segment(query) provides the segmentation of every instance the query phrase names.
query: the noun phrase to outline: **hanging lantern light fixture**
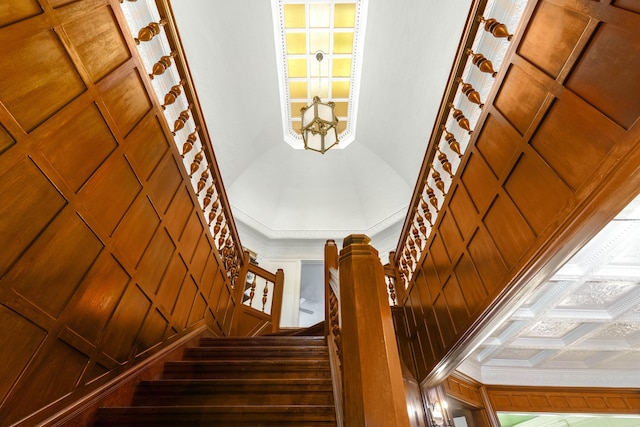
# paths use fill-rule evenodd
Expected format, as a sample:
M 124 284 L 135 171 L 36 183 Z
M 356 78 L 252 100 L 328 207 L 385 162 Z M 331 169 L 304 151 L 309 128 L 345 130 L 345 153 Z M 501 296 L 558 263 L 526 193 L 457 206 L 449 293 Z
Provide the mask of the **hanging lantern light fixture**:
M 301 127 L 301 132 L 304 143 L 304 148 L 322 153 L 323 154 L 338 143 L 337 127 L 338 121 L 334 111 L 335 103 L 330 101 L 323 103 L 318 95 L 313 97 L 312 104 L 302 108 L 301 113 L 302 122 Z M 325 56 L 322 52 L 317 52 L 315 56 L 319 64 Z

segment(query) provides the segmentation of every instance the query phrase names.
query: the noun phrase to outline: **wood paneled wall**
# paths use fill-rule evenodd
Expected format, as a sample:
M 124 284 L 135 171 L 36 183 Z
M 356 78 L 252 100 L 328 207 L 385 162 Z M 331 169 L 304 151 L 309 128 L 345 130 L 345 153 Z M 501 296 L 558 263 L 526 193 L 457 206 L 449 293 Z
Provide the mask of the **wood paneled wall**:
M 0 242 L 0 424 L 7 425 L 30 416 L 28 426 L 102 384 L 191 329 L 205 323 L 216 335 L 229 332 L 235 304 L 223 267 L 180 162 L 144 69 L 135 54 L 133 40 L 121 30 L 122 15 L 117 0 L 2 0 L 0 10 Z
M 484 107 L 459 173 L 452 186 L 408 290 L 405 305 L 419 378 L 433 384 L 443 380 L 463 357 L 463 349 L 485 322 L 526 286 L 541 282 L 637 194 L 640 188 L 640 29 L 640 6 L 635 1 L 541 0 L 530 2 L 497 77 L 497 81 Z
M 638 414 L 640 406 L 640 392 L 636 389 L 577 388 L 543 387 L 530 388 L 526 387 L 492 386 L 486 386 L 489 399 L 495 411 L 528 412 L 544 412 L 577 413 L 584 412 L 608 414 Z

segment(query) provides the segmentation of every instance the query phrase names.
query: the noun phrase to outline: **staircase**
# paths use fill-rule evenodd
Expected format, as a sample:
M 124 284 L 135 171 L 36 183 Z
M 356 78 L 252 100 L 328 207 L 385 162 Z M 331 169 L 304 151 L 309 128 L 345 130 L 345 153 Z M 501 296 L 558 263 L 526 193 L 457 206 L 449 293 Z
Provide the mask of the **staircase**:
M 138 384 L 131 406 L 121 407 L 99 408 L 96 426 L 163 426 L 336 426 L 336 421 L 328 352 L 325 338 L 317 336 L 264 336 L 251 338 L 202 338 L 198 347 L 185 349 L 183 360 L 165 363 L 162 379 L 153 381 L 144 381 Z

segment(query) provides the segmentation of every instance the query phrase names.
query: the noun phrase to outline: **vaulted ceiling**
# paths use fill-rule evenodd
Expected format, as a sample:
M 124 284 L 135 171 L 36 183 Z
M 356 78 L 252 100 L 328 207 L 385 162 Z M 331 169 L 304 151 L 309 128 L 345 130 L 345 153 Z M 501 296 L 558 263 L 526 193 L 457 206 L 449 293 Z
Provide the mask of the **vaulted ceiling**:
M 442 2 L 409 1 L 405 2 L 371 1 L 368 8 L 355 142 L 344 149 L 333 149 L 324 154 L 294 149 L 284 142 L 279 94 L 271 1 L 180 0 L 171 2 L 186 54 L 243 244 L 268 258 L 320 259 L 324 239 L 339 239 L 351 233 L 364 233 L 373 237 L 373 244 L 383 254 L 394 249 L 425 151 L 471 1 L 461 0 Z M 636 203 L 581 251 L 549 281 L 530 293 L 507 318 L 496 321 L 460 369 L 485 383 L 638 387 L 640 358 L 640 216 Z

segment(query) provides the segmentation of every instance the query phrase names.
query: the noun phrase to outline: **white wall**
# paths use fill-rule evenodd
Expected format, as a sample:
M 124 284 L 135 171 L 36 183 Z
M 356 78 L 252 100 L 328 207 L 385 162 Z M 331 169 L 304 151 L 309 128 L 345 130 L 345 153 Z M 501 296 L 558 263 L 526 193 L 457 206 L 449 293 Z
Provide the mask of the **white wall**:
M 301 268 L 301 260 L 271 260 L 258 258 L 258 262 L 261 267 L 269 271 L 275 273 L 280 267 L 284 272 L 284 281 L 283 300 L 280 327 L 297 327 L 299 320 L 300 286 Z

